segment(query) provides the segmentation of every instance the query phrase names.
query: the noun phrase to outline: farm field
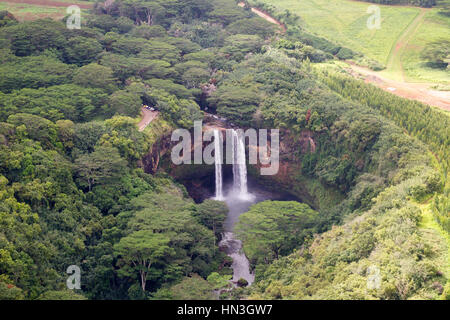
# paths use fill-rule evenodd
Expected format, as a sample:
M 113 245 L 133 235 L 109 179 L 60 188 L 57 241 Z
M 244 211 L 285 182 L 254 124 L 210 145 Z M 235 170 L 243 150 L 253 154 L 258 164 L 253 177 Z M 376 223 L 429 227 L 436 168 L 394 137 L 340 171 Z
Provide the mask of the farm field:
M 66 14 L 66 8 L 71 5 L 78 5 L 82 10 L 86 10 L 92 6 L 92 2 L 84 1 L 59 0 L 55 1 L 47 0 L 7 0 L 9 1 L 0 0 L 0 10 L 6 10 L 13 14 L 19 21 L 35 20 L 38 19 L 43 18 L 62 19 Z
M 437 13 L 437 9 L 427 10 L 427 11 L 422 21 L 406 45 L 401 56 L 401 61 L 403 65 L 404 74 L 407 81 L 412 80 L 432 82 L 443 82 L 450 83 L 450 72 L 431 68 L 426 66 L 421 59 L 420 55 L 422 50 L 430 43 L 432 42 L 450 38 L 450 18 L 444 16 Z
M 381 74 L 394 80 L 401 81 L 441 83 L 448 83 L 450 79 L 449 72 L 429 68 L 421 60 L 420 53 L 427 44 L 443 38 L 449 39 L 449 33 L 450 19 L 438 14 L 438 8 L 428 9 L 415 7 L 376 5 L 380 8 L 381 28 L 370 30 L 367 26 L 367 20 L 373 13 L 366 13 L 371 3 L 346 0 L 262 0 L 282 11 L 287 10 L 301 17 L 301 25 L 311 32 L 361 53 L 387 67 Z
M 381 27 L 379 30 L 375 29 L 370 30 L 367 26 L 367 21 L 371 14 L 366 11 L 371 3 L 342 0 L 263 0 L 283 11 L 287 9 L 301 17 L 303 26 L 310 31 L 318 35 L 334 41 L 356 51 L 360 52 L 386 65 L 392 47 L 405 28 L 411 23 L 420 12 L 420 8 L 410 8 L 386 6 L 380 5 Z

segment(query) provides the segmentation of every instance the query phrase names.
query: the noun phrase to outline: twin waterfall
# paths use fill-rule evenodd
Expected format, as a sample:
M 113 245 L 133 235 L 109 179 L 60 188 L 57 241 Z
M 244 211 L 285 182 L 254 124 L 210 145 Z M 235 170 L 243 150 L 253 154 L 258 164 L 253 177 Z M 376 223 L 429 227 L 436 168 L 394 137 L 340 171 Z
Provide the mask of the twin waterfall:
M 246 200 L 251 198 L 248 192 L 247 183 L 247 174 L 245 148 L 245 138 L 242 133 L 242 131 L 236 131 L 231 128 L 232 144 L 231 150 L 232 152 L 231 156 L 233 169 L 233 186 L 231 192 L 237 195 L 241 200 Z M 214 132 L 215 152 L 215 195 L 215 200 L 224 200 L 223 188 L 222 165 L 222 156 L 220 138 L 221 132 L 215 128 Z
M 233 261 L 231 267 L 233 270 L 232 284 L 236 285 L 241 278 L 246 280 L 249 286 L 254 282 L 254 275 L 250 269 L 250 264 L 245 254 L 242 249 L 242 242 L 234 237 L 233 228 L 240 215 L 248 210 L 249 206 L 257 200 L 253 195 L 248 193 L 247 182 L 246 153 L 245 155 L 245 138 L 242 130 L 235 131 L 231 129 L 227 135 L 227 144 L 231 143 L 231 148 L 227 147 L 227 152 L 230 151 L 230 158 L 227 153 L 228 162 L 232 160 L 233 184 L 225 197 L 223 190 L 222 163 L 223 158 L 221 138 L 221 132 L 218 130 L 214 130 L 215 150 L 215 182 L 216 192 L 215 199 L 225 201 L 229 209 L 224 225 L 225 231 L 221 240 L 219 246 Z

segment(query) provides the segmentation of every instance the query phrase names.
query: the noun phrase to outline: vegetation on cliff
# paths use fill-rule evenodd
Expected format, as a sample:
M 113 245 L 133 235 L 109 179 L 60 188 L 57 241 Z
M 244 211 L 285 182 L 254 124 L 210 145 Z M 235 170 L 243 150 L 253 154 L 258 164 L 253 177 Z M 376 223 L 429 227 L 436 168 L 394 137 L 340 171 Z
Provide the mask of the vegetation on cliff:
M 295 27 L 282 36 L 277 26 L 265 22 L 230 0 L 198 1 L 117 1 L 105 5 L 98 3 L 80 30 L 67 30 L 63 22 L 47 19 L 18 23 L 10 14 L 0 14 L 0 299 L 211 299 L 213 289 L 222 288 L 230 276 L 230 261 L 218 248 L 227 207 L 221 202 L 210 200 L 195 205 L 184 187 L 161 170 L 153 175 L 144 172 L 142 165 L 149 152 L 173 128 L 190 128 L 194 120 L 203 118 L 203 109 L 220 115 L 242 127 L 281 129 L 283 174 L 269 178 L 273 187 L 289 190 L 310 205 L 293 202 L 264 202 L 256 205 L 241 217 L 238 228 L 245 250 L 257 272 L 255 282 L 249 289 L 238 288 L 229 296 L 271 299 L 313 298 L 328 299 L 435 299 L 448 296 L 448 241 L 439 228 L 448 228 L 448 192 L 446 188 L 448 162 L 448 116 L 424 105 L 394 97 L 369 86 L 316 70 L 311 64 L 328 60 L 341 52 L 342 57 L 353 53 Z M 141 132 L 137 129 L 138 116 L 143 103 L 157 108 L 161 116 Z M 78 265 L 82 271 L 81 290 L 66 291 L 67 266 Z M 368 290 L 367 279 L 375 267 L 381 277 L 380 287 Z M 426 230 L 425 211 L 441 223 Z M 296 17 L 285 16 L 285 24 Z

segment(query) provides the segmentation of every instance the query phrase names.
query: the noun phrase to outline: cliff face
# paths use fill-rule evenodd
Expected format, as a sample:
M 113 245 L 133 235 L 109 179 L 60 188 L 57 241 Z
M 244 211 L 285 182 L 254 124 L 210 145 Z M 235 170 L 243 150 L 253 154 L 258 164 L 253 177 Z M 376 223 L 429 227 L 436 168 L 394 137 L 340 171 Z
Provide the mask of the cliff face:
M 281 190 L 291 194 L 316 209 L 333 205 L 340 201 L 343 197 L 338 191 L 323 185 L 316 179 L 304 176 L 301 169 L 301 155 L 303 154 L 316 152 L 317 145 L 315 135 L 311 130 L 305 129 L 298 134 L 294 134 L 288 130 L 280 131 L 279 164 L 278 174 L 265 176 L 260 174 L 260 168 L 265 166 L 260 163 L 253 165 L 249 165 L 249 173 L 255 178 L 273 190 Z
M 172 148 L 179 143 L 171 141 L 172 130 L 161 136 L 154 142 L 149 151 L 141 160 L 140 165 L 146 173 L 154 174 L 159 171 L 163 171 L 167 173 L 185 186 L 190 196 L 197 202 L 199 202 L 214 195 L 214 165 L 199 164 L 181 165 L 176 165 L 172 162 L 171 157 Z M 202 129 L 203 133 L 208 130 L 213 129 L 218 129 L 223 131 L 224 140 L 226 136 L 224 131 L 227 129 L 226 123 L 222 120 L 211 115 L 206 114 Z M 193 156 L 195 147 L 194 142 L 194 131 L 190 129 L 191 137 L 191 155 Z M 203 142 L 202 149 L 206 147 L 211 142 Z
M 276 191 L 283 191 L 289 193 L 317 209 L 335 204 L 343 197 L 338 191 L 322 185 L 319 181 L 303 176 L 301 170 L 301 155 L 310 152 L 316 152 L 316 138 L 312 131 L 305 129 L 298 134 L 294 134 L 287 130 L 280 131 L 279 162 L 278 172 L 274 175 L 261 176 L 261 168 L 271 166 L 258 163 L 248 165 L 248 172 L 254 178 L 265 185 L 269 189 Z M 154 174 L 159 170 L 165 171 L 174 178 L 185 185 L 191 197 L 197 202 L 214 195 L 214 165 L 199 164 L 181 165 L 175 165 L 171 160 L 171 149 L 179 142 L 171 142 L 171 132 L 166 134 L 153 144 L 150 151 L 142 160 L 142 165 L 146 173 Z M 229 128 L 226 122 L 212 115 L 206 115 L 202 132 L 211 129 L 217 129 L 222 131 L 225 147 L 226 139 L 225 130 Z M 191 130 L 191 155 L 194 151 L 193 130 Z M 225 174 L 231 174 L 231 166 L 224 165 Z M 268 150 L 270 150 L 270 130 L 268 130 Z M 211 143 L 203 142 L 203 148 Z M 255 151 L 259 153 L 258 146 Z M 266 155 L 271 157 L 270 152 Z

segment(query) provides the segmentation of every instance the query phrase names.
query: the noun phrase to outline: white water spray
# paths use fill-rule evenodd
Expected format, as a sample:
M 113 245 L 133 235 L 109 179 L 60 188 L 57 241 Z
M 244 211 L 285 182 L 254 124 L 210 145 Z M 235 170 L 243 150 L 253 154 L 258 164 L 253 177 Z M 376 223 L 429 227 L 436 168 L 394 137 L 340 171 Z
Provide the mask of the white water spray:
M 218 200 L 222 200 L 224 199 L 223 194 L 223 188 L 222 167 L 222 156 L 220 138 L 220 134 L 219 130 L 215 129 L 214 132 L 215 162 L 215 185 L 216 191 L 215 189 L 216 194 L 215 199 Z
M 233 170 L 233 188 L 232 192 L 237 193 L 240 199 L 245 200 L 251 200 L 252 198 L 250 194 L 248 193 L 247 180 L 246 155 L 245 152 L 245 138 L 243 134 L 242 130 L 236 131 L 232 129 L 232 148 Z

